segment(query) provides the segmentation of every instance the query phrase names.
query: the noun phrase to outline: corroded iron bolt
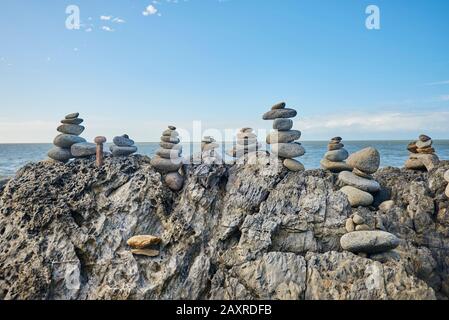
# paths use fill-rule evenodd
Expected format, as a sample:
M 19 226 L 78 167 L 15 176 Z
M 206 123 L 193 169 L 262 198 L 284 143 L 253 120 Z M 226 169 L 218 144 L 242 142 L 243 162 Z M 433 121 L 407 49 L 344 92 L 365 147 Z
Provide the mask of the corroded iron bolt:
M 94 139 L 94 140 L 96 144 L 96 163 L 97 167 L 101 167 L 103 164 L 103 144 L 107 141 L 106 137 L 102 136 L 99 136 Z

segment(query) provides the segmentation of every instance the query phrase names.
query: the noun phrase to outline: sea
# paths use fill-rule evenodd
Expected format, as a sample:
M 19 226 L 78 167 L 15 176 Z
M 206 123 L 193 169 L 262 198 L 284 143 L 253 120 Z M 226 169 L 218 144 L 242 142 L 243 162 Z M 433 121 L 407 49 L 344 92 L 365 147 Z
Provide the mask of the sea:
M 37 162 L 46 159 L 48 150 L 52 148 L 52 144 L 0 144 L 0 179 L 12 177 L 18 169 L 30 162 Z M 402 167 L 408 157 L 409 153 L 406 148 L 410 141 L 344 141 L 345 147 L 350 154 L 366 147 L 372 146 L 378 149 L 381 155 L 381 167 L 387 166 Z M 320 161 L 327 150 L 327 141 L 301 141 L 302 144 L 306 150 L 306 154 L 299 159 L 307 169 L 315 169 L 320 167 Z M 449 160 L 449 140 L 434 140 L 434 147 L 441 160 Z M 148 143 L 136 143 L 139 154 L 154 156 L 159 147 L 159 143 L 146 142 Z M 183 156 L 187 158 L 192 154 L 199 152 L 200 148 L 200 143 L 183 143 Z M 232 147 L 232 142 L 230 143 L 222 143 L 219 151 L 224 155 L 224 151 Z M 264 145 L 264 150 L 269 150 L 269 146 Z M 226 156 L 225 159 L 231 159 Z

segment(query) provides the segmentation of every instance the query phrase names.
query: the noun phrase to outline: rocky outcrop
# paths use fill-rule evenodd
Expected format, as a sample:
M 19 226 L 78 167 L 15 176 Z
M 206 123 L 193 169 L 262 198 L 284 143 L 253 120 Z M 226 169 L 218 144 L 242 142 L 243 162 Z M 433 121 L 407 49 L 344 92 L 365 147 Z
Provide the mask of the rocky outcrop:
M 443 162 L 430 172 L 418 172 L 393 168 L 380 169 L 374 176 L 381 186 L 372 206 L 352 209 L 346 196 L 338 190 L 337 177 L 330 172 L 322 170 L 291 172 L 282 166 L 279 158 L 260 153 L 238 161 L 235 165 L 200 164 L 184 166 L 185 184 L 179 192 L 173 192 L 167 187 L 161 174 L 154 170 L 149 158 L 137 155 L 119 158 L 106 156 L 102 167 L 98 168 L 92 159 L 77 159 L 66 164 L 45 161 L 24 166 L 6 186 L 0 198 L 0 299 L 429 299 L 449 297 L 449 201 L 444 194 L 446 186 L 443 176 L 449 165 Z M 361 256 L 342 250 L 339 239 L 346 233 L 345 224 L 348 218 L 356 213 L 370 228 L 389 232 L 399 238 L 399 246 L 392 251 Z M 127 245 L 128 240 L 140 235 L 150 235 L 158 240 L 156 253 L 151 249 L 137 249 Z M 390 202 L 377 208 L 378 204 L 390 198 Z

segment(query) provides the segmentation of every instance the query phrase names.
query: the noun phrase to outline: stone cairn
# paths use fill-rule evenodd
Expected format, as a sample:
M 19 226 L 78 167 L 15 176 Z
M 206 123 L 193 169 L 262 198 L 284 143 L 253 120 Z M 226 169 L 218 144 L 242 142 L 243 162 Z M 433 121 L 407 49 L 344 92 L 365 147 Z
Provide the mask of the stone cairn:
M 409 159 L 406 161 L 405 166 L 406 169 L 417 170 L 425 170 L 429 171 L 433 169 L 439 162 L 439 157 L 435 154 L 435 150 L 432 146 L 433 143 L 431 138 L 428 136 L 423 134 L 419 136 L 419 140 L 410 143 L 407 148 L 410 152 Z
M 444 173 L 444 178 L 447 183 L 448 181 L 448 184 L 445 190 L 445 193 L 448 198 L 449 198 L 449 170 Z
M 323 159 L 320 162 L 323 169 L 331 171 L 337 173 L 343 171 L 352 171 L 352 169 L 345 161 L 349 156 L 348 150 L 344 149 L 344 145 L 341 137 L 333 137 L 329 142 L 328 146 L 328 150 L 325 154 Z
M 201 147 L 201 152 L 197 154 L 191 156 L 191 163 L 197 163 L 216 164 L 224 163 L 223 162 L 220 156 L 216 150 L 220 147 L 216 142 L 214 138 L 210 136 L 206 136 L 202 138 Z
M 136 152 L 137 152 L 138 148 L 134 145 L 136 143 L 126 134 L 125 134 L 121 136 L 117 136 L 113 138 L 113 145 L 110 146 L 110 150 L 113 156 L 116 157 L 128 156 Z
M 174 126 L 170 126 L 162 133 L 160 145 L 162 147 L 156 152 L 156 156 L 151 159 L 151 165 L 158 171 L 164 175 L 164 180 L 170 189 L 174 191 L 178 191 L 182 189 L 184 183 L 184 179 L 178 172 L 183 164 L 183 160 L 181 156 L 182 152 L 182 146 L 178 144 L 180 143 L 179 134 Z
M 297 111 L 293 109 L 286 108 L 286 104 L 282 102 L 273 106 L 270 111 L 269 111 L 263 115 L 263 120 L 274 120 L 273 125 L 274 130 L 267 136 L 266 140 L 267 144 L 270 144 L 272 153 L 283 160 L 283 165 L 288 169 L 292 171 L 303 171 L 304 167 L 302 163 L 293 159 L 305 155 L 305 150 L 300 143 L 294 141 L 299 140 L 301 136 L 301 132 L 297 130 L 292 130 L 293 124 L 292 118 L 296 117 Z
M 241 128 L 237 135 L 236 145 L 225 153 L 234 158 L 240 158 L 250 153 L 259 151 L 261 146 L 257 139 L 257 135 L 254 133 L 254 129 L 250 128 Z
M 347 160 L 348 165 L 353 168 L 353 172 L 343 171 L 339 173 L 338 177 L 340 184 L 345 185 L 340 189 L 347 197 L 352 207 L 360 207 L 358 206 L 366 207 L 372 205 L 374 201 L 373 193 L 379 192 L 381 188 L 380 184 L 371 176 L 378 170 L 380 163 L 380 154 L 375 148 L 369 147 L 352 154 Z
M 60 122 L 62 123 L 57 129 L 61 134 L 55 137 L 53 142 L 54 146 L 48 153 L 49 158 L 65 163 L 71 159 L 74 158 L 88 157 L 96 154 L 96 144 L 92 143 L 88 143 L 85 139 L 78 136 L 83 132 L 85 127 L 80 125 L 83 121 L 83 119 L 79 118 L 79 113 L 70 113 Z

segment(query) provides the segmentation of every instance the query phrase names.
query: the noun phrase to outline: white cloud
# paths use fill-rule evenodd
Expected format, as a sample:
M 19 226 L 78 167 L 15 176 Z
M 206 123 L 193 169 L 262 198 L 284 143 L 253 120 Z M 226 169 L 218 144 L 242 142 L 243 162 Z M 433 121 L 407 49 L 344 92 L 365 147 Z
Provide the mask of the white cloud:
M 145 16 L 154 15 L 158 13 L 158 9 L 152 5 L 148 5 L 142 13 Z
M 117 23 L 123 23 L 127 22 L 123 19 L 117 17 L 113 19 L 112 22 Z
M 85 32 L 91 32 L 94 30 L 90 27 L 86 29 L 85 28 Z
M 112 16 L 106 16 L 102 15 L 101 17 L 100 15 L 100 20 L 107 21 L 111 20 Z
M 449 93 L 448 95 L 444 95 L 440 96 L 440 99 L 438 100 L 443 101 L 449 101 Z
M 102 29 L 104 31 L 108 32 L 112 32 L 115 31 L 111 28 L 107 26 L 102 26 L 101 30 Z

